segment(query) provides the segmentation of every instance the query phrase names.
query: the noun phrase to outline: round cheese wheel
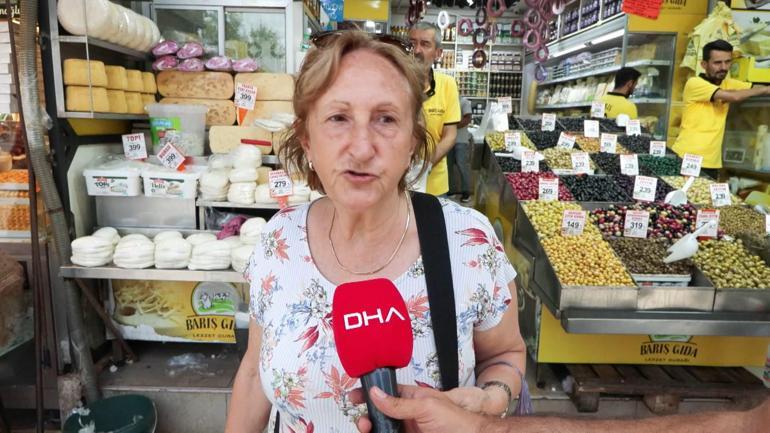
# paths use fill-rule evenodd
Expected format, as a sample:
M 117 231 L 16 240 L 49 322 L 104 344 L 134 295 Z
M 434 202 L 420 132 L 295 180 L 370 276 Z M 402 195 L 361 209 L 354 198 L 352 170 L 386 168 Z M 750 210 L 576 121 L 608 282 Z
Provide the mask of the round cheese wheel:
M 244 182 L 256 182 L 258 178 L 258 173 L 256 167 L 246 167 L 244 168 L 234 168 L 231 172 L 230 170 L 229 179 L 231 183 Z
M 167 240 L 180 240 L 184 238 L 181 233 L 177 231 L 161 231 L 154 236 L 153 241 L 157 244 Z
M 131 19 L 133 20 L 135 38 L 130 41 L 128 47 L 141 52 L 145 43 L 146 33 L 146 29 L 144 23 L 144 17 L 135 13 L 136 12 L 131 11 Z
M 117 34 L 115 37 L 115 43 L 122 46 L 128 46 L 128 44 L 131 40 L 132 36 L 131 23 L 129 14 L 127 9 L 120 6 L 116 5 L 116 13 L 118 17 L 119 26 L 116 30 Z
M 63 28 L 73 35 L 88 35 L 100 39 L 104 39 L 111 31 L 112 24 L 110 10 L 112 3 L 106 0 L 59 0 L 57 6 L 57 15 Z
M 262 230 L 266 223 L 265 219 L 258 217 L 254 218 L 250 218 L 243 223 L 240 228 L 240 243 L 248 245 L 255 245 L 260 242 Z
M 92 236 L 96 237 L 100 237 L 111 241 L 114 246 L 120 241 L 120 237 L 116 229 L 112 227 L 103 227 L 94 232 Z
M 272 204 L 277 203 L 277 199 L 270 196 L 270 192 L 269 185 L 264 184 L 262 185 L 258 185 L 255 191 L 255 203 L 266 204 Z
M 140 234 L 130 234 L 121 238 L 120 244 L 121 243 L 131 241 L 139 241 L 152 242 L 151 240 L 144 235 Z
M 216 235 L 209 233 L 197 233 L 187 237 L 187 241 L 194 247 L 202 243 L 206 242 L 215 241 L 216 239 Z
M 248 264 L 249 259 L 255 247 L 251 245 L 243 245 L 232 250 L 231 259 L 233 269 L 238 272 L 244 272 Z

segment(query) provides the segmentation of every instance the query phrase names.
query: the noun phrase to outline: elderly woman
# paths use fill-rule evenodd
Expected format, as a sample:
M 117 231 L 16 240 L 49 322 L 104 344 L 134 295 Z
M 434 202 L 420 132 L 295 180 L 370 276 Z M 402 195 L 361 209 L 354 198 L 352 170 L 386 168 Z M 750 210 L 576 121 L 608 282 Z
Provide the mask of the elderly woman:
M 335 350 L 331 323 L 331 302 L 336 287 L 341 283 L 378 278 L 392 279 L 407 304 L 413 328 L 414 348 L 410 365 L 397 371 L 398 383 L 442 388 L 427 296 L 422 256 L 431 251 L 421 251 L 412 203 L 404 178 L 411 163 L 430 153 L 421 112 L 425 89 L 423 73 L 405 48 L 376 39 L 364 32 L 338 32 L 316 41 L 315 46 L 307 55 L 296 82 L 293 104 L 297 118 L 294 129 L 281 151 L 289 169 L 306 177 L 310 186 L 327 194 L 310 204 L 284 209 L 266 225 L 247 272 L 251 283 L 251 317 L 248 348 L 235 379 L 226 428 L 226 433 L 276 432 L 356 432 L 356 422 L 364 410 L 350 401 L 348 392 L 359 386 L 357 380 L 346 375 Z M 447 201 L 442 201 L 451 265 L 457 320 L 458 368 L 459 386 L 442 394 L 471 411 L 495 415 L 503 414 L 522 386 L 520 373 L 525 369 L 525 347 L 519 331 L 513 269 L 485 216 Z M 280 426 L 274 426 L 277 412 Z

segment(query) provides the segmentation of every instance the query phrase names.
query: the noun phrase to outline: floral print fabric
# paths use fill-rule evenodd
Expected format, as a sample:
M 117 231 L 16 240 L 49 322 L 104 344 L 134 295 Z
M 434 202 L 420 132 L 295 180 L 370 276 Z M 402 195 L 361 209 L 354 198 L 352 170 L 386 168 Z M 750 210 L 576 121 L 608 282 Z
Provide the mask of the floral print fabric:
M 365 407 L 352 404 L 347 398 L 347 392 L 360 386 L 359 380 L 349 377 L 343 369 L 336 353 L 331 322 L 331 302 L 336 286 L 325 279 L 314 265 L 307 241 L 306 217 L 310 204 L 283 209 L 263 229 L 261 243 L 257 245 L 246 270 L 246 276 L 250 284 L 250 313 L 263 330 L 260 358 L 260 379 L 265 394 L 280 413 L 280 432 L 356 432 L 354 421 L 364 413 Z M 517 275 L 485 216 L 475 211 L 441 199 L 447 229 L 457 314 L 459 374 L 460 387 L 475 385 L 474 367 L 473 332 L 488 330 L 499 323 L 511 300 L 508 285 Z M 413 357 L 409 365 L 397 371 L 398 383 L 440 388 L 441 384 L 421 257 L 394 282 L 406 303 L 412 324 L 414 339 Z M 274 410 L 268 432 L 274 432 Z

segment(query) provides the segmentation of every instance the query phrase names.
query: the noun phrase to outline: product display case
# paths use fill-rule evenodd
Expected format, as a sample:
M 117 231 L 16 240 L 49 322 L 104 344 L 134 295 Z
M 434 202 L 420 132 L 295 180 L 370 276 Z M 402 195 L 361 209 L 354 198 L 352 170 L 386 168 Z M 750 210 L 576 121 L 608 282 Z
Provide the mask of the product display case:
M 671 33 L 629 32 L 626 18 L 621 15 L 599 28 L 590 29 L 567 39 L 560 40 L 549 45 L 551 57 L 544 65 L 546 69 L 546 79 L 540 83 L 537 89 L 535 111 L 540 112 L 573 112 L 588 113 L 592 103 L 614 89 L 614 75 L 621 67 L 633 67 L 642 74 L 636 90 L 630 99 L 636 104 L 640 118 L 656 137 L 666 137 L 671 100 L 670 89 L 672 85 L 677 34 Z
M 730 111 L 727 118 L 725 135 L 723 143 L 723 166 L 726 171 L 742 177 L 753 178 L 766 181 L 770 180 L 770 133 L 768 129 L 770 122 L 770 98 L 753 98 L 737 104 L 731 104 Z

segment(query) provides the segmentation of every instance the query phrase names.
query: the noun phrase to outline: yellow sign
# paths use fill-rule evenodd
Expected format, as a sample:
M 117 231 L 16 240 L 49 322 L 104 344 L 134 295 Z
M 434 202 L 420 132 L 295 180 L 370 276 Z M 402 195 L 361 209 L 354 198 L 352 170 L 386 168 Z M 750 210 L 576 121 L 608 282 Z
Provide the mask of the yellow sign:
M 234 316 L 242 298 L 240 291 L 232 284 L 217 282 L 186 282 L 131 280 L 112 280 L 112 290 L 113 320 L 119 327 L 125 338 L 141 340 L 162 341 L 192 341 L 234 343 Z
M 542 307 L 537 361 L 541 363 L 581 363 L 626 364 L 688 365 L 699 366 L 764 366 L 770 337 L 730 337 L 708 336 L 645 335 L 617 335 L 571 334 L 565 332 L 560 323 L 547 308 Z
M 343 15 L 345 20 L 352 21 L 363 21 L 367 20 L 388 22 L 390 7 L 390 0 L 346 0 L 344 3 L 344 8 Z

